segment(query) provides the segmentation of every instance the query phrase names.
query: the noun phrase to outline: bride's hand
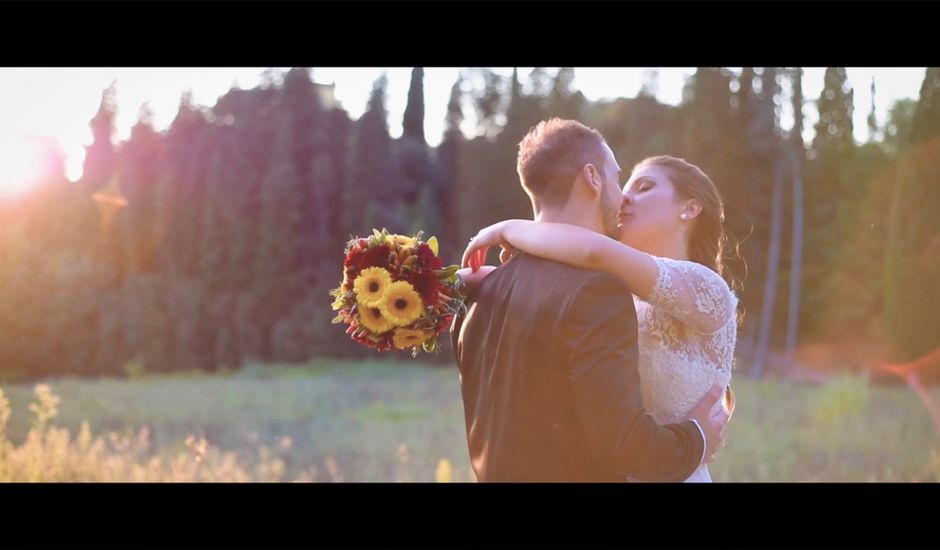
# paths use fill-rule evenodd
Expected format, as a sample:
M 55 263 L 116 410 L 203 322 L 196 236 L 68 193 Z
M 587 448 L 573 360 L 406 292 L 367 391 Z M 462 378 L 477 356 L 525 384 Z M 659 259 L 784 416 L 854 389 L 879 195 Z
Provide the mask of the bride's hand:
M 503 230 L 508 220 L 491 225 L 480 230 L 475 236 L 471 238 L 463 255 L 461 265 L 465 267 L 470 267 L 472 272 L 476 272 L 485 262 L 487 253 L 490 247 L 498 245 L 502 247 L 500 258 L 503 262 L 507 260 L 512 251 L 511 245 L 503 240 Z

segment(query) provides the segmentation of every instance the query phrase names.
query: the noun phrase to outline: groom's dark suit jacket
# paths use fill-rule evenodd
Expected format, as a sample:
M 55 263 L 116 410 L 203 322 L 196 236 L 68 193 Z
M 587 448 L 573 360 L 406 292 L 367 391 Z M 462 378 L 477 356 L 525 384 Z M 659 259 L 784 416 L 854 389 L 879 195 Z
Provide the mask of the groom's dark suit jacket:
M 700 464 L 704 444 L 700 431 L 691 421 L 661 427 L 642 408 L 638 373 L 637 322 L 633 299 L 620 280 L 608 274 L 573 267 L 519 252 L 485 278 L 472 298 L 468 315 L 456 318 L 450 332 L 459 368 L 471 464 L 479 481 L 575 481 L 582 482 L 625 481 L 626 476 L 647 481 L 682 481 Z

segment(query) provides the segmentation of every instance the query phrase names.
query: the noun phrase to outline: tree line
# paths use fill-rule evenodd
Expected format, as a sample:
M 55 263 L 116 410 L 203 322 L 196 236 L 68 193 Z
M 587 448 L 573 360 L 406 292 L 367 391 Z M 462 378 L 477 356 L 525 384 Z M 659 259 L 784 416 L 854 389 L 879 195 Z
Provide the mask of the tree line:
M 827 67 L 820 97 L 803 97 L 801 68 L 700 68 L 687 79 L 682 102 L 674 107 L 656 100 L 656 72 L 649 72 L 639 95 L 592 103 L 574 87 L 574 68 L 536 70 L 506 76 L 484 69 L 462 71 L 447 100 L 444 136 L 437 147 L 428 146 L 424 131 L 423 69 L 414 67 L 399 139 L 389 136 L 385 77 L 375 81 L 364 113 L 355 121 L 334 99 L 331 86 L 315 83 L 312 70 L 269 71 L 255 89 L 231 89 L 211 107 L 199 106 L 184 92 L 176 117 L 165 131 L 155 131 L 150 110 L 143 107 L 127 141 L 115 142 L 116 88 L 108 88 L 90 122 L 93 134 L 79 182 L 68 182 L 61 155 L 48 151 L 48 175 L 25 196 L 0 202 L 0 375 L 6 377 L 234 368 L 247 362 L 295 362 L 317 357 L 363 357 L 373 353 L 352 343 L 331 320 L 329 289 L 339 285 L 344 242 L 375 228 L 437 236 L 445 262 L 458 262 L 464 242 L 482 226 L 502 219 L 531 217 L 531 208 L 515 173 L 516 144 L 533 124 L 550 116 L 578 119 L 601 131 L 624 168 L 650 155 L 672 154 L 699 165 L 712 177 L 726 201 L 726 223 L 741 254 L 728 262 L 744 283 L 738 290 L 746 314 L 739 335 L 744 368 L 757 375 L 774 366 L 768 358 L 820 340 L 854 343 L 897 361 L 917 358 L 940 346 L 940 325 L 932 317 L 940 308 L 940 140 L 940 69 L 927 67 L 919 98 L 898 100 L 882 122 L 870 106 L 868 143 L 858 144 L 853 137 L 854 98 L 843 67 Z M 476 111 L 477 133 L 470 139 L 460 131 L 466 104 Z M 818 110 L 813 139 L 803 143 L 803 112 Z M 782 129 L 779 116 L 785 101 L 794 106 L 795 126 Z M 435 360 L 450 362 L 449 346 Z

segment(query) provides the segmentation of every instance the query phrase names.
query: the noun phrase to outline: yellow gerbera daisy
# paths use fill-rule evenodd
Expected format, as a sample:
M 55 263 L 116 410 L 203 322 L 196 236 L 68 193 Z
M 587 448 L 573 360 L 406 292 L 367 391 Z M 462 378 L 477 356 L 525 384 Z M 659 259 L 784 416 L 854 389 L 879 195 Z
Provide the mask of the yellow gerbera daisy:
M 393 344 L 398 349 L 403 349 L 422 344 L 430 335 L 424 331 L 407 329 L 405 328 L 396 328 L 393 337 Z
M 397 281 L 386 287 L 384 296 L 377 306 L 381 311 L 383 316 L 395 326 L 403 326 L 408 325 L 420 317 L 424 306 L 419 294 L 415 291 L 411 284 L 406 281 Z
M 392 235 L 394 242 L 398 245 L 404 247 L 414 247 L 416 243 L 414 238 L 401 235 Z
M 361 324 L 375 334 L 381 334 L 390 330 L 395 327 L 386 319 L 382 315 L 378 307 L 361 306 L 359 309 L 359 317 Z
M 392 283 L 391 277 L 386 269 L 379 267 L 371 267 L 363 270 L 354 282 L 354 290 L 358 302 L 367 307 L 376 307 L 383 297 L 386 290 Z

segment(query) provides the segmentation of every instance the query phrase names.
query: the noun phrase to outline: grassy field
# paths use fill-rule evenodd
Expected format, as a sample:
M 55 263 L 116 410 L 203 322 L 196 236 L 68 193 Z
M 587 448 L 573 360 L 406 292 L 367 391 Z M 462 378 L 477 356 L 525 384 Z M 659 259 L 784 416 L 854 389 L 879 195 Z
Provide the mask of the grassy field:
M 55 379 L 45 381 L 60 400 L 56 417 L 48 423 L 66 429 L 76 441 L 83 421 L 115 453 L 128 448 L 146 426 L 147 449 L 135 451 L 133 460 L 144 462 L 156 453 L 166 456 L 165 468 L 184 469 L 184 458 L 199 453 L 199 437 L 217 451 L 215 473 L 198 479 L 235 479 L 345 481 L 434 481 L 441 459 L 449 462 L 453 481 L 473 481 L 466 453 L 461 401 L 455 369 L 404 362 L 316 362 L 303 366 L 252 366 L 240 371 L 215 375 L 167 375 L 117 379 Z M 940 445 L 924 406 L 907 387 L 876 387 L 859 377 L 843 377 L 825 385 L 805 385 L 776 380 L 752 381 L 741 378 L 735 381 L 737 410 L 728 430 L 727 443 L 710 468 L 715 481 L 937 481 L 940 471 L 936 458 Z M 33 385 L 4 385 L 12 412 L 6 430 L 11 445 L 25 446 L 35 418 L 28 405 L 36 400 Z M 80 452 L 73 449 L 60 441 L 61 454 Z M 182 472 L 175 479 L 191 479 Z

